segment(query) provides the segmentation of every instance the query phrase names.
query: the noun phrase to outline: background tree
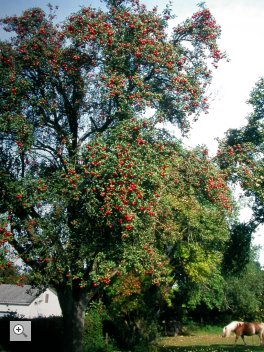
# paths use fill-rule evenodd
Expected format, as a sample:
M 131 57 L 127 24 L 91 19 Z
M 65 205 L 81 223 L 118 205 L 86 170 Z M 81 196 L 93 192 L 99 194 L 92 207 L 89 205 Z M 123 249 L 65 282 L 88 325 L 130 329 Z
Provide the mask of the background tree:
M 222 265 L 223 269 L 224 275 L 229 276 L 229 275 L 233 276 L 238 275 L 243 272 L 246 266 L 250 262 L 251 246 L 252 232 L 254 231 L 255 227 L 252 228 L 252 224 L 240 223 L 233 223 L 230 229 L 230 238 L 224 251 L 224 256 Z
M 264 278 L 263 271 L 258 263 L 253 256 L 253 251 L 251 251 L 251 257 L 248 263 L 244 267 L 244 269 L 237 275 L 230 275 L 226 280 L 225 298 L 223 301 L 222 311 L 227 315 L 232 316 L 232 318 L 248 321 L 261 320 L 263 316 L 263 292 Z
M 248 261 L 250 248 L 251 236 L 256 229 L 258 225 L 262 225 L 264 221 L 263 192 L 264 168 L 263 164 L 264 150 L 263 124 L 264 100 L 264 80 L 262 77 L 257 83 L 251 93 L 248 102 L 252 106 L 252 111 L 247 118 L 247 124 L 239 129 L 234 129 L 227 131 L 225 139 L 220 142 L 220 146 L 218 156 L 220 167 L 228 172 L 229 178 L 235 185 L 239 185 L 244 192 L 244 196 L 248 197 L 250 207 L 253 212 L 252 218 L 248 224 L 238 224 L 233 233 L 237 238 L 233 245 L 229 249 L 233 248 L 233 259 L 238 255 L 238 248 L 242 245 L 243 249 L 238 257 L 237 263 L 240 267 L 242 262 Z
M 84 8 L 64 21 L 62 25 L 55 25 L 52 10 L 48 16 L 41 9 L 35 8 L 26 11 L 20 16 L 9 17 L 1 20 L 2 26 L 13 35 L 10 40 L 0 41 L 0 122 L 1 224 L 1 244 L 7 251 L 10 243 L 17 252 L 17 256 L 32 269 L 34 283 L 52 285 L 57 289 L 64 319 L 65 351 L 81 351 L 84 312 L 89 300 L 102 284 L 108 285 L 112 277 L 126 269 L 149 270 L 152 265 L 164 261 L 164 253 L 155 250 L 155 231 L 151 231 L 158 211 L 159 195 L 169 177 L 163 164 L 174 152 L 161 134 L 136 122 L 148 107 L 155 108 L 155 121 L 170 121 L 179 126 L 183 133 L 190 128 L 190 117 L 207 108 L 205 90 L 210 82 L 211 72 L 207 65 L 210 58 L 214 66 L 223 56 L 216 45 L 220 30 L 209 10 L 203 8 L 182 24 L 177 25 L 169 38 L 167 31 L 168 20 L 172 18 L 168 7 L 160 15 L 155 8 L 150 12 L 136 1 L 106 1 L 107 11 Z M 164 280 L 164 268 L 158 266 L 152 277 L 154 283 Z M 145 243 L 153 247 L 153 255 L 146 256 Z

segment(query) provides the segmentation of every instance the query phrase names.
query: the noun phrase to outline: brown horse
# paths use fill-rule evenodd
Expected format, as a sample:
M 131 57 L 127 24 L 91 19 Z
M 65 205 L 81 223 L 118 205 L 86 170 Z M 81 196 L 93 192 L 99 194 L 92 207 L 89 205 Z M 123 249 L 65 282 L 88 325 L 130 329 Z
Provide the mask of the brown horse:
M 245 345 L 247 345 L 245 341 L 244 336 L 247 336 L 258 335 L 260 340 L 260 345 L 262 346 L 264 342 L 264 323 L 256 322 L 247 323 L 249 322 L 242 322 L 234 321 L 229 324 L 223 328 L 223 332 L 222 337 L 229 337 L 232 331 L 236 334 L 235 343 L 236 344 L 239 337 L 241 337 Z

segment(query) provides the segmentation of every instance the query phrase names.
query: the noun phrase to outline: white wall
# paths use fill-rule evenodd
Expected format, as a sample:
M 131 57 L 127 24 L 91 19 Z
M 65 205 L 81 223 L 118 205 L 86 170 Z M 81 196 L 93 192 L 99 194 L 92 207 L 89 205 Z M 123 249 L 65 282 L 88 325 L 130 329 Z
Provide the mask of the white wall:
M 57 316 L 61 316 L 62 314 L 57 295 L 49 289 L 48 289 L 35 299 L 29 306 L 0 304 L 0 312 L 3 314 L 2 312 L 15 312 L 19 315 L 23 315 L 25 318 L 44 317 L 50 316 L 52 315 Z

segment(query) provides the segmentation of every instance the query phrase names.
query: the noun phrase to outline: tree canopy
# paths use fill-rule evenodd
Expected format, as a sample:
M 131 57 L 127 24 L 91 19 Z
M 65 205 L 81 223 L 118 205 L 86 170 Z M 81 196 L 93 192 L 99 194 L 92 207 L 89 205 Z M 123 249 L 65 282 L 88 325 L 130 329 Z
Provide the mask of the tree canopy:
M 263 164 L 263 149 L 264 145 L 263 132 L 263 103 L 264 81 L 262 77 L 256 84 L 250 95 L 248 103 L 252 107 L 252 111 L 247 117 L 247 124 L 241 128 L 228 130 L 224 139 L 220 143 L 217 157 L 220 167 L 227 172 L 229 180 L 243 191 L 245 197 L 247 197 L 252 211 L 252 217 L 248 223 L 235 225 L 232 231 L 231 242 L 226 257 L 225 264 L 229 269 L 240 272 L 243 267 L 242 263 L 249 263 L 250 252 L 252 235 L 256 229 L 264 223 L 263 192 L 264 169 Z
M 263 111 L 264 107 L 263 103 L 264 95 L 264 80 L 262 77 L 256 84 L 250 95 L 248 102 L 252 106 L 252 111 L 248 116 L 246 125 L 238 129 L 232 129 L 226 132 L 226 138 L 221 141 L 218 155 L 220 164 L 220 166 L 228 171 L 231 179 L 235 182 L 239 183 L 241 187 L 245 192 L 246 195 L 252 198 L 253 221 L 252 225 L 263 224 L 263 182 L 264 178 L 263 157 L 263 149 L 264 145 L 263 132 Z
M 32 277 L 35 284 L 53 285 L 57 289 L 64 317 L 65 351 L 81 351 L 81 340 L 85 307 L 97 290 L 110 284 L 111 278 L 125 270 L 149 273 L 155 286 L 165 282 L 171 269 L 168 248 L 172 242 L 174 260 L 182 265 L 186 274 L 195 281 L 201 268 L 207 275 L 216 267 L 208 249 L 215 240 L 212 236 L 217 224 L 224 223 L 233 206 L 223 173 L 207 158 L 206 151 L 188 152 L 165 132 L 156 128 L 156 123 L 168 121 L 177 125 L 183 134 L 189 131 L 192 120 L 208 108 L 206 90 L 211 78 L 210 60 L 214 67 L 224 56 L 216 45 L 221 31 L 207 8 L 202 8 L 190 18 L 178 25 L 168 35 L 168 24 L 173 17 L 168 7 L 160 14 L 156 8 L 149 10 L 137 1 L 107 1 L 106 11 L 87 7 L 70 16 L 60 25 L 56 24 L 52 8 L 49 14 L 38 8 L 29 9 L 21 15 L 1 19 L 1 24 L 11 35 L 11 39 L 0 41 L 0 177 L 1 247 L 6 256 L 11 248 L 15 248 L 18 258 L 32 269 Z M 194 254 L 199 260 L 187 265 L 184 259 Z M 192 241 L 194 245 L 177 245 L 173 242 L 184 239 L 188 243 Z M 143 116 L 150 107 L 154 111 L 152 118 L 147 119 Z M 168 210 L 168 221 L 162 224 L 165 206 Z M 202 239 L 208 241 L 208 248 L 203 248 Z M 220 235 L 223 239 L 226 235 L 224 227 Z M 193 207 L 195 213 L 189 213 L 188 206 Z M 200 208 L 204 213 L 199 219 Z M 208 227 L 197 224 L 208 223 Z

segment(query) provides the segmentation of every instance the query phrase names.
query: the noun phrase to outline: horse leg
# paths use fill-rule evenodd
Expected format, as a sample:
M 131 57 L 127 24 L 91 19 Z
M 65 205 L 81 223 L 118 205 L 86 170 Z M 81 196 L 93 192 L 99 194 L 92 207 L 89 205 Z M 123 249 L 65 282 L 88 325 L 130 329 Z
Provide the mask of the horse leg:
M 260 340 L 260 346 L 262 346 L 262 342 L 261 333 L 258 333 L 258 336 Z
M 264 344 L 263 345 L 264 336 L 264 332 L 262 329 L 258 335 L 260 340 L 260 346 L 263 346 Z
M 239 337 L 239 335 L 236 335 L 235 340 L 235 344 L 234 342 L 235 346 Z
M 244 340 L 244 335 L 241 335 L 241 337 L 244 343 L 244 345 L 246 345 L 245 338 Z

